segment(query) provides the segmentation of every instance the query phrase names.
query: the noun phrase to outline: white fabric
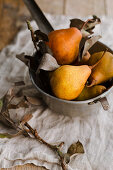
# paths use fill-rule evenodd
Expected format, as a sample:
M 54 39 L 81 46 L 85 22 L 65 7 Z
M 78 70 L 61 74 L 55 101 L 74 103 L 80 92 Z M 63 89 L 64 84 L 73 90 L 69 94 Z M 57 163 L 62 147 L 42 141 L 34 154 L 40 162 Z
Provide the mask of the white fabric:
M 72 118 L 67 116 L 61 115 L 54 113 L 43 105 L 44 104 L 40 101 L 40 105 L 38 106 L 37 111 L 33 114 L 33 118 L 29 122 L 32 127 L 37 129 L 41 137 L 50 143 L 54 143 L 64 141 L 65 143 L 63 150 L 65 153 L 71 144 L 80 140 L 83 144 L 85 152 L 84 154 L 79 154 L 76 156 L 74 156 L 69 164 L 69 170 L 113 170 L 113 92 L 111 92 L 108 99 L 110 106 L 109 112 L 105 111 L 101 108 L 99 112 L 89 116 L 79 117 L 74 117 Z M 34 163 L 35 165 L 44 166 L 48 169 L 53 170 L 58 170 L 62 168 L 58 164 L 58 157 L 48 148 L 44 145 L 32 139 L 26 138 L 22 136 L 19 136 L 12 139 L 0 139 L 0 168 L 6 168 L 11 167 L 16 165 L 20 165 L 28 163 Z M 19 60 L 15 59 L 15 54 L 18 54 L 22 52 L 26 52 L 26 54 L 30 54 L 34 51 L 29 32 L 25 27 L 19 32 L 14 44 L 10 45 L 3 50 L 0 54 L 0 97 L 2 97 L 6 91 L 11 85 L 13 80 L 18 77 L 25 77 L 27 72 L 27 68 Z M 102 16 L 102 23 L 101 28 L 103 37 L 101 41 L 102 41 L 106 44 L 113 49 L 113 20 Z M 69 26 L 69 17 L 61 16 L 56 16 L 46 15 L 54 27 L 55 28 L 63 28 Z M 4 127 L 0 124 L 0 133 L 7 132 L 13 131 L 9 129 L 4 129 Z M 17 111 L 16 116 L 20 118 L 23 113 L 18 113 Z M 36 25 L 33 21 L 31 25 Z

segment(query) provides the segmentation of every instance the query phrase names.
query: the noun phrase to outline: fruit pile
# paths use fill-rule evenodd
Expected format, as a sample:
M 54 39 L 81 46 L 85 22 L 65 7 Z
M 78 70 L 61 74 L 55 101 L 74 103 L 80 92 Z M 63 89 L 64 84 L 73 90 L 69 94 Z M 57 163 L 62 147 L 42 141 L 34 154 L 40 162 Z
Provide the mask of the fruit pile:
M 87 63 L 92 66 L 84 65 L 75 66 L 77 65 L 63 65 L 54 71 L 50 77 L 50 84 L 53 92 L 56 97 L 67 100 L 74 100 L 74 99 L 79 101 L 86 100 L 93 98 L 99 95 L 105 91 L 106 89 L 106 87 L 102 85 L 100 85 L 113 77 L 113 56 L 110 52 L 106 52 L 102 51 L 102 52 L 95 53 L 92 55 L 91 56 Z M 94 63 L 98 62 L 97 63 L 97 64 Z
M 57 30 L 52 32 L 48 35 L 49 41 L 47 44 L 51 50 L 54 58 L 55 58 L 60 66 L 60 67 L 51 73 L 50 78 L 50 84 L 53 92 L 55 96 L 61 99 L 70 100 L 76 100 L 80 101 L 89 99 L 97 96 L 104 92 L 106 89 L 106 87 L 102 85 L 105 82 L 112 78 L 113 78 L 113 54 L 107 51 L 108 50 L 95 53 L 91 55 L 87 50 L 85 54 L 84 54 L 80 62 L 78 59 L 80 46 L 80 43 L 83 37 L 82 32 L 82 31 L 75 27 L 70 27 L 72 28 Z
M 81 101 L 90 99 L 95 97 L 107 90 L 106 81 L 113 81 L 113 54 L 106 49 L 103 51 L 99 50 L 96 52 L 90 54 L 90 49 L 98 40 L 101 36 L 94 34 L 94 29 L 96 25 L 101 23 L 100 19 L 94 15 L 93 18 L 89 19 L 85 22 L 79 19 L 72 19 L 71 21 L 70 28 L 57 30 L 51 32 L 47 35 L 43 33 L 39 30 L 33 31 L 29 22 L 28 27 L 31 32 L 33 42 L 37 52 L 34 58 L 30 58 L 30 69 L 33 69 L 38 76 L 42 70 L 47 73 L 49 81 L 47 85 L 47 79 L 43 80 L 45 76 L 44 74 L 40 76 L 42 83 L 42 85 L 46 84 L 46 87 L 50 86 L 53 95 L 61 99 L 70 100 Z M 28 64 L 28 59 L 27 62 Z M 38 60 L 38 64 L 37 63 Z

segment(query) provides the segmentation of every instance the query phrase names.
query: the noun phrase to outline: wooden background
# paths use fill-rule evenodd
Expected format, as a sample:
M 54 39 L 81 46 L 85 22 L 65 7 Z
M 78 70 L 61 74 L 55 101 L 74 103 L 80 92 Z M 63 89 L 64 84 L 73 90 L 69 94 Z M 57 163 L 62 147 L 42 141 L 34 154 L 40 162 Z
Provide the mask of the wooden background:
M 85 16 L 94 14 L 98 16 L 105 15 L 110 16 L 108 17 L 113 17 L 113 0 L 36 0 L 36 1 L 43 11 L 49 13 L 54 14 L 58 14 L 70 15 L 75 17 L 82 16 L 84 17 Z M 25 22 L 26 18 L 30 18 L 30 15 L 27 9 L 24 5 L 22 0 L 0 0 L 0 50 L 1 50 L 8 44 L 13 40 L 16 34 L 21 27 L 21 25 Z M 31 164 L 26 164 L 28 165 L 21 166 L 17 166 L 13 168 L 8 169 L 6 168 L 0 170 L 42 170 L 46 169 L 42 167 L 37 167 Z

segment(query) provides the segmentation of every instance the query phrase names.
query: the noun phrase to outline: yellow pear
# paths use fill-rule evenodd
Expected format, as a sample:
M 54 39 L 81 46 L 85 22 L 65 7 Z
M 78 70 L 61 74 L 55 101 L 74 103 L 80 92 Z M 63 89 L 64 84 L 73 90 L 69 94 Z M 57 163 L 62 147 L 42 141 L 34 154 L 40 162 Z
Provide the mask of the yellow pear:
M 96 85 L 92 87 L 86 87 L 86 85 L 80 95 L 75 99 L 78 101 L 82 101 L 90 99 L 96 97 L 101 94 L 106 90 L 106 87 L 101 85 Z
M 91 73 L 91 69 L 86 65 L 78 66 L 64 65 L 60 67 L 53 72 L 50 78 L 50 84 L 53 92 L 55 96 L 61 99 L 70 100 L 72 100 L 79 96 L 79 95 L 82 91 L 84 87 L 87 80 Z
M 92 70 L 92 71 L 91 75 L 89 79 L 89 83 L 90 85 L 88 86 L 92 86 L 95 85 L 100 84 L 107 81 L 111 78 L 113 77 L 113 54 L 109 53 L 111 52 L 106 52 L 102 51 L 102 52 L 95 53 L 90 57 L 89 61 L 89 65 L 93 65 L 94 64 L 98 61 L 99 61 L 102 55 L 105 54 L 104 55 L 101 60 Z

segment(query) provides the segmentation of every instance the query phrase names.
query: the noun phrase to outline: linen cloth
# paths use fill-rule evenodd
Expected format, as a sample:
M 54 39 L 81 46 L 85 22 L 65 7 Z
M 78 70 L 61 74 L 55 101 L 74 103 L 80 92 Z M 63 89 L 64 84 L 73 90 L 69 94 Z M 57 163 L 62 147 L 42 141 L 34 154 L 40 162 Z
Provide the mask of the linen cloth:
M 54 143 L 64 141 L 63 151 L 67 152 L 68 147 L 73 143 L 77 142 L 78 140 L 83 144 L 85 152 L 84 154 L 78 154 L 73 157 L 70 162 L 68 168 L 71 170 L 113 170 L 113 91 L 111 91 L 108 97 L 108 101 L 110 105 L 109 111 L 104 111 L 102 107 L 100 109 L 98 113 L 95 109 L 95 114 L 90 114 L 90 116 L 79 117 L 71 117 L 58 114 L 54 113 L 48 108 L 44 106 L 43 102 L 39 98 L 39 105 L 37 108 L 36 112 L 33 113 L 33 118 L 28 123 L 34 128 L 36 128 L 40 136 L 45 140 L 50 143 Z M 6 168 L 11 167 L 17 165 L 22 165 L 28 163 L 32 163 L 38 166 L 43 166 L 51 170 L 60 170 L 61 168 L 58 164 L 58 159 L 57 155 L 44 145 L 32 139 L 26 138 L 22 135 L 11 139 L 0 139 L 0 168 Z M 20 77 L 27 82 L 30 82 L 28 75 L 28 70 L 24 64 L 20 61 L 15 58 L 15 55 L 24 52 L 27 54 L 32 54 L 34 50 L 30 35 L 26 25 L 24 25 L 22 30 L 18 34 L 13 44 L 10 45 L 3 49 L 0 55 L 0 97 L 2 97 L 6 92 L 8 88 L 12 86 L 12 82 Z M 102 37 L 104 37 L 100 40 L 113 49 L 113 20 L 109 18 L 103 16 L 102 18 L 101 31 Z M 73 17 L 59 16 L 53 16 L 48 14 L 47 17 L 51 23 L 56 29 L 65 28 L 69 26 L 69 19 Z M 13 130 L 4 128 L 0 123 L 0 133 L 9 132 Z M 17 112 L 12 116 L 20 119 L 23 115 L 23 112 Z M 32 22 L 33 27 L 36 28 L 35 22 Z

